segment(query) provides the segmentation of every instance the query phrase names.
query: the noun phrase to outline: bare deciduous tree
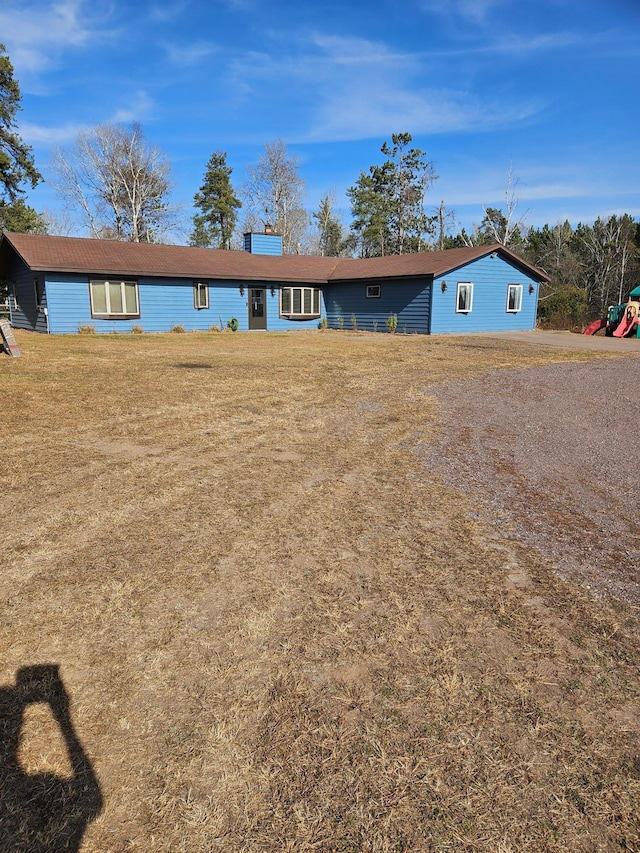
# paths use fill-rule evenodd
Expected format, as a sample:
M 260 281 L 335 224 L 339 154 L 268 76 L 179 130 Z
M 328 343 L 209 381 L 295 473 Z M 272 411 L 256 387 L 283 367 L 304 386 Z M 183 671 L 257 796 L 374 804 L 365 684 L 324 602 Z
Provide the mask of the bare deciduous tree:
M 103 124 L 79 135 L 69 151 L 58 150 L 54 157 L 53 168 L 56 178 L 54 185 L 62 197 L 80 212 L 85 224 L 95 238 L 135 242 L 158 242 L 174 222 L 174 212 L 169 206 L 167 197 L 171 187 L 169 162 L 157 147 L 147 145 L 140 124 L 134 123 L 129 128 L 119 125 Z
M 435 248 L 439 250 L 445 249 L 447 235 L 456 227 L 456 220 L 455 211 L 447 208 L 443 199 L 434 214 L 435 234 Z
M 297 158 L 289 155 L 286 144 L 279 139 L 265 146 L 265 151 L 256 164 L 247 168 L 249 177 L 241 192 L 249 212 L 248 221 L 260 221 L 263 225 L 270 224 L 274 231 L 282 236 L 284 254 L 291 254 L 301 251 L 306 244 L 309 219 L 303 203 L 305 184 L 299 175 Z
M 513 175 L 513 164 L 510 164 L 505 189 L 505 205 L 504 210 L 488 207 L 483 207 L 484 217 L 480 227 L 481 232 L 489 242 L 499 243 L 507 247 L 519 244 L 526 229 L 525 221 L 526 213 L 520 216 L 515 215 L 520 201 L 515 194 L 518 182 Z
M 593 226 L 579 225 L 574 234 L 580 251 L 587 296 L 587 302 L 594 316 L 603 316 L 606 312 L 608 305 L 615 302 L 622 302 L 629 287 L 628 273 L 631 261 L 637 257 L 638 251 L 635 241 L 636 225 L 630 215 L 626 214 L 620 217 L 613 215 L 606 219 L 597 218 Z

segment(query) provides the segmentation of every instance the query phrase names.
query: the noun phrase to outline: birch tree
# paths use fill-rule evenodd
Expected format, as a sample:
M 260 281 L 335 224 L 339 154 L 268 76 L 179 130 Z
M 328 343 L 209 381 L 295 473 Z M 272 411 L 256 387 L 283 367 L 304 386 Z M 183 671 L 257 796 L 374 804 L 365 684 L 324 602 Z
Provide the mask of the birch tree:
M 54 185 L 58 192 L 79 215 L 94 238 L 134 242 L 159 242 L 171 226 L 175 224 L 175 213 L 169 205 L 168 196 L 171 186 L 169 162 L 157 147 L 148 145 L 139 124 L 135 123 L 130 126 L 103 124 L 79 135 L 70 150 L 56 152 L 53 163 Z
M 243 199 L 248 210 L 247 221 L 259 221 L 264 227 L 268 224 L 273 228 L 274 232 L 282 236 L 284 254 L 292 254 L 302 251 L 307 241 L 309 218 L 304 207 L 305 184 L 299 174 L 299 160 L 289 154 L 285 143 L 279 139 L 266 145 L 265 150 L 256 164 L 247 167 L 248 179 L 242 189 Z
M 604 316 L 609 304 L 623 302 L 631 285 L 629 273 L 637 269 L 635 263 L 638 257 L 638 248 L 635 242 L 637 225 L 627 213 L 620 217 L 613 215 L 606 219 L 598 218 L 592 226 L 578 225 L 575 232 L 573 244 L 580 257 L 586 287 L 587 303 L 593 316 Z

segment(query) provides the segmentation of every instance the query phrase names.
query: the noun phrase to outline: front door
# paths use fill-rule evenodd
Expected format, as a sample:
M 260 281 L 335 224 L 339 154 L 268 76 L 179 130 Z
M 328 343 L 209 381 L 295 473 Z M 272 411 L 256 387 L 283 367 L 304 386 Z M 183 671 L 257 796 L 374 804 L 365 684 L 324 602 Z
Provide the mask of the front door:
M 266 290 L 262 288 L 249 288 L 249 330 L 266 330 L 267 326 L 266 307 Z

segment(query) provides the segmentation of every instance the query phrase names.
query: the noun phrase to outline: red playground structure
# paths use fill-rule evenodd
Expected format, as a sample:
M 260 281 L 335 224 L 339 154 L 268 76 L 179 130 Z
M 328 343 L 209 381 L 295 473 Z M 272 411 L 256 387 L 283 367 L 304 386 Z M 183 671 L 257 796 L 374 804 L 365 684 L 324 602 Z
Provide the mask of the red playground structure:
M 584 331 L 584 335 L 594 335 L 604 327 L 606 336 L 625 337 L 635 337 L 640 338 L 640 285 L 631 291 L 627 302 L 609 307 L 606 318 L 598 319 L 592 322 Z

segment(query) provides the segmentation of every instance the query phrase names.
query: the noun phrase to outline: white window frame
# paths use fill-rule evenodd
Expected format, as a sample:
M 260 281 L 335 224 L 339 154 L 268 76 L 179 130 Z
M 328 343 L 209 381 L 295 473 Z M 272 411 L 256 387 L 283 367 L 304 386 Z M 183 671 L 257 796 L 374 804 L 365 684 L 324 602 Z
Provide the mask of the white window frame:
M 366 298 L 381 298 L 381 287 L 378 283 L 373 285 L 366 285 Z
M 38 278 L 34 278 L 33 282 L 34 288 L 35 306 L 37 311 L 39 311 L 41 307 L 41 300 L 39 294 L 39 282 Z
M 140 308 L 138 282 L 134 280 L 120 280 L 120 281 L 109 279 L 90 279 L 89 286 L 91 309 L 91 317 L 97 319 L 138 319 L 140 316 Z M 106 313 L 94 311 L 94 285 L 101 285 L 105 286 Z M 121 312 L 115 312 L 111 311 L 110 298 L 110 285 L 120 284 L 122 306 L 124 310 Z M 134 313 L 126 311 L 126 300 L 125 287 L 133 284 L 135 293 L 136 309 Z
M 472 310 L 474 285 L 470 282 L 458 282 L 456 290 L 456 300 L 455 307 L 456 313 L 470 313 Z M 465 300 L 464 306 L 460 308 L 460 298 L 463 288 L 469 296 Z
M 319 288 L 299 286 L 280 287 L 279 304 L 280 316 L 287 318 L 317 318 L 321 316 L 321 292 Z M 305 299 L 305 292 L 309 292 L 309 296 L 311 312 L 304 311 Z M 296 291 L 300 291 L 299 304 L 300 310 L 296 312 L 294 293 Z M 285 294 L 288 294 L 288 299 L 285 299 Z M 314 305 L 317 305 L 317 310 L 314 310 Z M 288 310 L 286 307 L 286 302 L 288 302 Z
M 522 309 L 522 305 L 523 285 L 519 284 L 508 284 L 507 289 L 507 296 L 506 309 L 507 313 L 519 313 Z M 511 303 L 511 297 L 512 291 L 515 295 L 514 307 L 510 307 Z
M 193 286 L 194 302 L 194 307 L 198 310 L 210 309 L 209 286 L 208 282 L 194 282 Z M 205 298 L 202 305 L 201 295 L 204 294 Z
M 18 298 L 18 286 L 17 282 L 12 282 L 12 286 L 13 306 L 14 310 L 19 311 L 21 310 Z

